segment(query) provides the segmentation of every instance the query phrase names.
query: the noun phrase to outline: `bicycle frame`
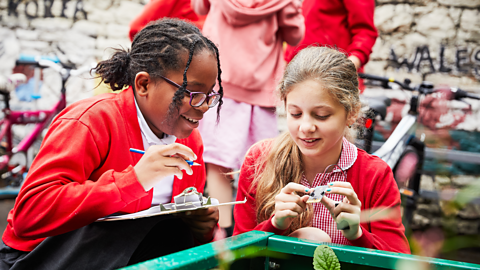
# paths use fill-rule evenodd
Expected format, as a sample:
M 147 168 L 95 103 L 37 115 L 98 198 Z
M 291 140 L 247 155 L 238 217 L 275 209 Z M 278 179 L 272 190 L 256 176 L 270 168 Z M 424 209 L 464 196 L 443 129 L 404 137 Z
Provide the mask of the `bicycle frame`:
M 379 157 L 383 160 L 393 169 L 397 163 L 410 141 L 415 137 L 415 133 L 418 125 L 417 120 L 418 114 L 409 114 L 404 116 L 386 142 L 375 152 L 372 154 Z
M 66 104 L 66 95 L 64 90 L 62 89 L 59 101 L 49 110 L 25 111 L 11 111 L 8 104 L 4 110 L 5 118 L 0 123 L 2 127 L 0 133 L 0 140 L 6 139 L 6 155 L 3 155 L 0 161 L 0 170 L 5 168 L 8 164 L 12 155 L 19 152 L 26 152 L 33 144 L 37 138 L 48 124 L 49 124 L 56 114 L 65 108 Z M 12 147 L 13 145 L 12 126 L 17 124 L 21 125 L 32 124 L 36 124 L 32 132 L 21 141 L 16 147 Z M 5 98 L 7 104 L 8 95 Z
M 2 151 L 0 158 L 0 197 L 9 197 L 17 195 L 21 187 L 31 161 L 28 155 L 28 151 L 34 144 L 43 131 L 52 121 L 55 116 L 66 107 L 66 83 L 71 76 L 77 76 L 94 68 L 97 63 L 92 63 L 88 66 L 86 65 L 76 69 L 63 66 L 58 59 L 46 57 L 31 57 L 22 55 L 17 62 L 17 64 L 35 65 L 42 68 L 51 68 L 59 73 L 62 81 L 62 85 L 59 99 L 51 109 L 47 110 L 23 111 L 12 111 L 9 104 L 10 100 L 10 94 L 9 89 L 0 89 L 0 94 L 5 97 L 4 119 L 0 121 L 0 139 L 6 143 L 0 147 Z M 35 124 L 32 131 L 14 147 L 13 144 L 12 125 L 26 125 L 28 124 Z M 21 164 L 12 164 L 16 159 L 17 152 L 25 155 L 25 165 Z

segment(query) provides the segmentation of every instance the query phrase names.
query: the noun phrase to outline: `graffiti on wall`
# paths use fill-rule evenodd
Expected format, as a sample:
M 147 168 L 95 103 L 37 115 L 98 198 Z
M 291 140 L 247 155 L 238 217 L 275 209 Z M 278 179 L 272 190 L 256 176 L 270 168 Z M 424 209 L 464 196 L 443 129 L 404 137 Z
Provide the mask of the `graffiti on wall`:
M 83 0 L 44 0 L 40 1 L 36 0 L 8 0 L 8 15 L 11 16 L 18 17 L 19 15 L 18 7 L 21 4 L 25 5 L 24 10 L 24 14 L 28 19 L 43 18 L 58 17 L 62 17 L 67 18 L 65 11 L 67 7 L 67 3 L 71 1 L 76 1 L 75 6 L 75 10 L 72 18 L 74 21 L 78 19 L 87 19 L 87 14 L 84 9 L 84 5 Z M 61 14 L 55 14 L 52 12 L 52 8 L 54 1 L 61 1 L 62 3 Z M 43 11 L 43 14 L 40 14 L 40 11 Z M 43 7 L 39 6 L 43 4 Z
M 418 46 L 413 54 L 409 57 L 400 58 L 395 52 L 394 48 L 391 48 L 388 66 L 396 68 L 405 68 L 410 72 L 418 72 L 423 74 L 440 73 L 451 73 L 461 75 L 473 75 L 480 81 L 480 48 L 473 50 L 469 48 L 463 47 L 456 48 L 454 54 L 454 59 L 449 61 L 446 57 L 446 49 L 445 45 L 440 45 L 438 53 L 438 57 L 433 57 L 428 45 Z

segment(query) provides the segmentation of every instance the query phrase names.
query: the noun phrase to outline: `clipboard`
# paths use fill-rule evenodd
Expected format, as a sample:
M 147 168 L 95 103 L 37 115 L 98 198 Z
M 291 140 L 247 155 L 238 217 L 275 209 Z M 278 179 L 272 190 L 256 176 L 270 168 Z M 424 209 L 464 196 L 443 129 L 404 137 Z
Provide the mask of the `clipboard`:
M 217 199 L 208 197 L 208 198 L 203 197 L 202 193 L 197 192 L 196 187 L 189 187 L 180 194 L 174 197 L 174 202 L 171 203 L 155 205 L 148 209 L 134 213 L 126 214 L 114 214 L 97 219 L 96 222 L 127 220 L 150 217 L 164 215 L 209 208 L 210 207 L 216 207 L 220 206 L 242 204 L 246 202 L 246 198 L 242 201 L 237 201 L 224 203 L 220 203 Z

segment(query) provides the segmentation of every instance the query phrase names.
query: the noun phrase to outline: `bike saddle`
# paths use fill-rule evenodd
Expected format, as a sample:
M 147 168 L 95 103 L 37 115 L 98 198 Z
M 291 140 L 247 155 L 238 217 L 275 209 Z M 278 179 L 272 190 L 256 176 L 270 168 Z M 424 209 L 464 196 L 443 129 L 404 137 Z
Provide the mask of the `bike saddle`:
M 380 115 L 381 119 L 384 120 L 386 116 L 387 111 L 387 107 L 391 105 L 391 101 L 390 98 L 384 97 L 372 97 L 362 96 L 361 98 L 362 102 L 366 103 L 372 111 L 373 110 L 376 114 Z

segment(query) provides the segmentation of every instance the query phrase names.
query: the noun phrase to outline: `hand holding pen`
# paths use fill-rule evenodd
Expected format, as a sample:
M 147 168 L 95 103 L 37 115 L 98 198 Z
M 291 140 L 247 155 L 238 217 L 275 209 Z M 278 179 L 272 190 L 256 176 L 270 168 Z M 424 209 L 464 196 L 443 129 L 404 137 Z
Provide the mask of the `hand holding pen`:
M 130 152 L 138 153 L 141 154 L 145 154 L 145 151 L 133 148 L 129 148 Z M 191 166 L 201 166 L 201 164 L 188 160 L 184 160 Z
M 168 176 L 175 175 L 178 179 L 183 179 L 183 170 L 189 175 L 194 174 L 191 165 L 186 161 L 191 161 L 193 166 L 198 163 L 193 163 L 197 158 L 194 152 L 188 147 L 182 144 L 174 143 L 175 144 L 163 145 L 155 145 L 148 148 L 144 153 L 142 157 L 134 167 L 135 172 L 138 180 L 145 190 L 146 191 L 150 190 L 153 187 L 161 180 Z M 142 150 L 135 149 L 137 153 Z

